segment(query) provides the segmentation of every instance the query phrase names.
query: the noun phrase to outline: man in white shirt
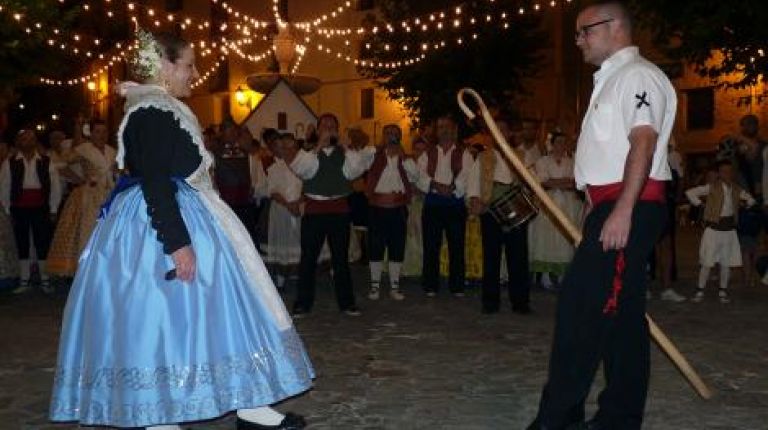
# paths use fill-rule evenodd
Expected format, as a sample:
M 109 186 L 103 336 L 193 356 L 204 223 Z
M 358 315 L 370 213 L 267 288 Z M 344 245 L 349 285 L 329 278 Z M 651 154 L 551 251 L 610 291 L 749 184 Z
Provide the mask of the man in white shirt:
M 30 289 L 30 231 L 31 231 L 38 263 L 38 267 L 42 284 L 41 288 L 46 292 L 50 286 L 45 264 L 51 240 L 53 224 L 61 198 L 61 188 L 58 174 L 49 157 L 39 152 L 37 137 L 31 129 L 24 129 L 17 134 L 16 143 L 19 153 L 5 161 L 0 169 L 0 206 L 13 218 L 14 232 L 20 263 L 21 285 L 15 292 L 24 292 Z
M 537 418 L 529 429 L 563 429 L 584 424 L 584 404 L 601 361 L 605 370 L 606 386 L 599 397 L 597 414 L 584 428 L 635 430 L 641 428 L 650 372 L 650 340 L 645 316 L 646 284 L 646 262 L 663 229 L 665 220 L 664 196 L 665 184 L 671 177 L 667 157 L 667 146 L 674 122 L 677 104 L 674 88 L 661 70 L 643 58 L 632 42 L 630 14 L 619 1 L 599 1 L 580 12 L 576 25 L 576 42 L 587 62 L 600 67 L 595 74 L 595 86 L 582 126 L 575 159 L 575 179 L 578 187 L 585 190 L 592 206 L 584 227 L 583 237 L 564 280 L 558 303 L 556 330 L 550 360 L 548 381 L 544 389 Z
M 467 176 L 474 161 L 468 151 L 458 145 L 458 126 L 452 117 L 446 116 L 437 119 L 437 145 L 430 148 L 421 155 L 417 161 L 419 171 L 418 188 L 426 194 L 422 214 L 423 236 L 423 261 L 422 282 L 427 297 L 436 297 L 439 283 L 439 257 L 443 235 L 447 237 L 449 257 L 449 289 L 455 297 L 464 297 L 465 265 L 465 231 L 467 214 L 464 199 Z
M 368 297 L 372 300 L 378 300 L 380 296 L 380 287 L 384 256 L 386 251 L 388 260 L 388 271 L 390 286 L 390 297 L 395 300 L 404 300 L 400 287 L 400 274 L 405 252 L 407 230 L 408 208 L 412 192 L 411 182 L 416 180 L 418 173 L 415 163 L 411 158 L 406 158 L 401 144 L 402 131 L 396 124 L 389 124 L 382 128 L 382 141 L 371 161 L 366 182 L 366 193 L 369 204 L 369 262 L 371 278 L 371 284 Z
M 350 222 L 348 198 L 352 191 L 351 182 L 365 171 L 368 159 L 373 156 L 373 148 L 357 151 L 346 147 L 346 143 L 339 140 L 339 121 L 333 114 L 327 113 L 319 116 L 317 129 L 319 137 L 317 147 L 312 151 L 301 150 L 291 159 L 286 158 L 286 162 L 294 173 L 303 180 L 303 190 L 305 205 L 301 226 L 301 255 L 299 273 L 298 293 L 293 306 L 292 315 L 296 318 L 311 312 L 315 297 L 315 282 L 317 262 L 323 245 L 327 239 L 331 251 L 333 274 L 337 301 L 340 311 L 349 316 L 356 317 L 362 315 L 356 304 L 349 267 Z

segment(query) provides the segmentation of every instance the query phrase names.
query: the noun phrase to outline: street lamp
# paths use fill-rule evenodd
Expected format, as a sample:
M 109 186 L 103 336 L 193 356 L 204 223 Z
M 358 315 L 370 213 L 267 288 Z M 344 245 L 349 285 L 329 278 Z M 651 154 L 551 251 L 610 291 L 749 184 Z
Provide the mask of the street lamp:
M 240 106 L 245 106 L 248 102 L 249 97 L 245 94 L 245 92 L 242 88 L 242 86 L 238 86 L 235 92 L 235 98 L 237 102 Z

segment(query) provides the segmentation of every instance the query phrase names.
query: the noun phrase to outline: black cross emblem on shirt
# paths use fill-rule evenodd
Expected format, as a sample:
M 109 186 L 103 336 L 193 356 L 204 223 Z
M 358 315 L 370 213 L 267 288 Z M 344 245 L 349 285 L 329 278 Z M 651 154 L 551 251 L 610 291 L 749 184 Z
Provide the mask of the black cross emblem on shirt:
M 650 104 L 647 100 L 647 96 L 648 96 L 647 92 L 643 92 L 642 95 L 637 94 L 636 93 L 635 98 L 639 100 L 636 106 L 637 110 L 643 107 L 643 105 L 648 106 L 650 106 Z

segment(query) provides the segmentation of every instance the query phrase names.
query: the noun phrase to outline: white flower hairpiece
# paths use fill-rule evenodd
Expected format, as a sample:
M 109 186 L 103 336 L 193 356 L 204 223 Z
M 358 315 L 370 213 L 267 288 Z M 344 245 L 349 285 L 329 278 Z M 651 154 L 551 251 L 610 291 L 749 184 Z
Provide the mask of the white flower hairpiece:
M 146 79 L 158 76 L 162 65 L 161 59 L 160 48 L 153 35 L 149 32 L 140 28 L 136 29 L 136 41 L 134 50 L 131 58 L 132 70 L 134 75 L 141 79 Z

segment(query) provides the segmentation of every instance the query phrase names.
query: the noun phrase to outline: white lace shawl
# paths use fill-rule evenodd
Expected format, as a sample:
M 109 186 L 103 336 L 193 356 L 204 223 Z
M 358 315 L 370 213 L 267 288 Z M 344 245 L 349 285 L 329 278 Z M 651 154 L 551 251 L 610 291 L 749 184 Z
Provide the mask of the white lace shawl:
M 212 158 L 204 146 L 200 125 L 196 117 L 186 104 L 168 94 L 163 87 L 156 85 L 131 85 L 124 88 L 123 92 L 126 99 L 125 108 L 125 114 L 117 133 L 118 148 L 116 160 L 119 168 L 124 169 L 125 149 L 123 139 L 124 130 L 132 113 L 141 108 L 153 107 L 166 112 L 172 113 L 175 119 L 179 121 L 181 128 L 187 132 L 198 149 L 206 169 L 212 164 Z

